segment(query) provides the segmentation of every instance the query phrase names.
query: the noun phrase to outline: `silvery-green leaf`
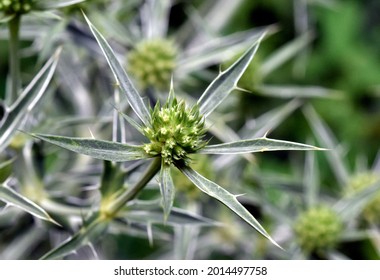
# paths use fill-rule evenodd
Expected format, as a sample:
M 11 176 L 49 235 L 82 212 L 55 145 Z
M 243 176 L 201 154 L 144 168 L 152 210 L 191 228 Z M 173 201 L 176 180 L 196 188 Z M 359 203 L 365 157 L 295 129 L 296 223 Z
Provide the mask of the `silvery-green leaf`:
M 339 154 L 338 143 L 333 134 L 327 126 L 319 117 L 311 105 L 304 108 L 304 113 L 308 122 L 312 129 L 319 143 L 330 150 L 326 155 L 331 167 L 334 172 L 336 177 L 342 186 L 345 186 L 349 179 L 349 173 L 347 168 L 344 164 L 343 155 Z
M 127 161 L 145 158 L 146 156 L 141 146 L 134 146 L 126 144 L 116 142 L 86 138 L 67 137 L 61 136 L 41 134 L 29 134 L 32 136 L 42 140 L 64 148 L 80 154 L 91 156 L 91 157 L 104 160 L 120 162 L 121 161 Z
M 9 228 L 13 226 L 14 226 L 14 221 L 17 220 L 21 219 L 24 214 L 25 213 L 21 210 L 15 207 L 4 207 L 6 208 L 2 208 L 0 213 L 0 227 L 3 228 Z
M 350 221 L 356 218 L 367 204 L 380 192 L 380 180 L 379 180 L 351 197 L 345 198 L 337 202 L 334 206 L 336 210 L 340 215 L 344 221 Z
M 56 259 L 61 259 L 66 256 L 70 254 L 96 240 L 104 233 L 108 226 L 108 222 L 99 220 L 96 215 L 87 224 L 83 226 L 77 233 L 57 247 L 53 249 L 44 255 L 41 259 L 51 260 Z
M 276 52 L 272 53 L 270 57 L 263 61 L 260 67 L 260 74 L 263 79 L 266 76 L 271 73 L 290 59 L 296 55 L 304 48 L 310 43 L 313 37 L 310 33 L 306 33 L 290 42 L 279 49 Z
M 329 98 L 333 99 L 342 97 L 341 91 L 326 88 L 318 86 L 304 86 L 282 85 L 260 85 L 255 88 L 255 93 L 261 95 L 279 98 L 297 98 L 295 97 L 304 98 Z
M 2 15 L 0 15 L 0 24 L 2 23 L 6 23 L 12 20 L 15 16 L 15 14 L 8 15 L 4 14 Z
M 2 260 L 9 260 L 26 259 L 31 252 L 35 249 L 44 238 L 46 238 L 44 229 L 34 226 L 23 232 L 10 242 L 8 243 L 6 247 L 1 249 L 0 258 Z
M 240 139 L 238 134 L 231 128 L 227 125 L 223 115 L 221 114 L 214 113 L 214 114 L 208 117 L 205 122 L 207 128 L 208 127 L 209 127 L 209 131 L 215 136 L 219 139 L 224 142 L 232 141 L 236 141 Z
M 352 260 L 349 257 L 340 252 L 339 251 L 330 249 L 331 250 L 326 251 L 327 259 L 332 260 Z
M 221 63 L 231 58 L 235 55 L 251 45 L 251 42 L 259 39 L 264 33 L 265 29 L 261 28 L 253 29 L 254 30 L 245 31 L 222 37 L 213 38 L 201 44 L 197 44 L 196 46 L 185 51 L 179 59 L 177 68 L 175 69 L 179 76 L 184 76 L 191 72 L 204 68 L 211 65 Z
M 36 217 L 57 224 L 59 224 L 53 220 L 45 210 L 32 201 L 18 193 L 12 189 L 6 186 L 2 185 L 0 185 L 0 200 L 1 200 L 10 205 L 16 206 L 17 207 L 29 213 Z
M 108 232 L 114 234 L 126 234 L 129 236 L 141 238 L 145 239 L 149 239 L 153 238 L 149 235 L 153 234 L 154 239 L 162 240 L 172 242 L 172 235 L 157 227 L 154 228 L 153 232 L 149 230 L 151 230 L 152 226 L 139 222 L 125 221 L 121 219 L 116 219 L 111 221 L 110 226 L 109 224 Z M 162 214 L 162 209 L 161 212 Z
M 136 36 L 129 30 L 128 26 L 126 26 L 116 18 L 113 14 L 103 13 L 91 13 L 92 23 L 96 26 L 111 38 L 114 38 L 118 42 L 126 46 L 133 46 L 137 41 Z
M 34 108 L 37 103 L 43 96 L 52 77 L 57 65 L 58 59 L 60 52 L 59 48 L 55 53 L 43 67 L 34 78 L 11 107 L 5 109 L 5 114 L 0 121 L 0 152 L 5 148 L 16 131 L 27 114 Z
M 214 198 L 215 198 L 224 204 L 235 213 L 239 216 L 261 234 L 269 240 L 275 245 L 281 248 L 270 236 L 266 231 L 260 224 L 244 206 L 237 200 L 237 196 L 230 193 L 222 187 L 202 176 L 195 171 L 189 167 L 183 166 L 177 167 L 202 191 Z
M 205 20 L 209 27 L 213 30 L 217 31 L 221 31 L 230 21 L 233 16 L 243 4 L 244 0 L 237 0 L 233 1 L 227 0 L 222 0 L 215 2 L 211 3 L 212 6 L 210 7 L 210 3 L 206 3 L 211 9 L 207 9 L 207 13 L 205 15 Z
M 8 166 L 16 159 L 14 158 L 4 161 L 0 162 L 0 170 L 7 167 Z
M 247 140 L 243 140 L 229 143 L 218 144 L 214 145 L 208 145 L 199 151 L 197 152 L 204 154 L 237 154 L 244 153 L 263 152 L 267 151 L 288 150 L 325 150 L 314 146 L 287 141 L 278 140 L 266 138 L 260 138 Z
M 315 157 L 315 153 L 308 151 L 306 154 L 306 158 L 304 174 L 304 182 L 303 184 L 305 188 L 304 192 L 305 194 L 305 200 L 306 204 L 309 208 L 312 207 L 317 204 L 318 200 L 319 186 L 320 185 L 319 178 L 319 171 Z
M 197 258 L 195 254 L 199 251 L 196 249 L 201 247 L 199 245 L 201 237 L 200 234 L 201 230 L 199 227 L 189 226 L 179 226 L 174 228 L 174 234 L 173 247 L 173 255 L 174 259 L 187 260 L 192 260 Z M 203 250 L 205 248 L 202 246 Z
M 171 177 L 170 170 L 170 166 L 164 165 L 166 164 L 161 164 L 161 170 L 159 178 L 160 185 L 160 189 L 162 200 L 162 204 L 164 215 L 164 221 L 167 221 L 168 218 L 173 204 L 175 194 L 175 190 L 173 182 Z
M 88 0 L 43 0 L 37 2 L 37 8 L 40 9 L 44 10 L 61 8 L 77 4 Z
M 48 19 L 58 20 L 62 20 L 62 17 L 53 11 L 33 11 L 33 10 L 29 13 L 31 16 L 35 16 L 35 17 L 43 20 L 45 19 L 50 20 Z
M 64 33 L 66 28 L 68 24 L 66 20 L 60 20 L 60 21 L 53 25 L 47 30 L 39 36 L 38 37 L 41 45 L 38 51 L 39 51 L 38 56 L 37 65 L 42 65 L 42 63 L 46 58 L 50 56 L 50 54 L 54 48 L 56 43 L 56 42 L 60 40 L 60 35 L 61 37 L 63 32 Z M 55 14 L 51 12 L 40 12 L 38 13 L 50 14 L 51 17 L 54 17 Z M 61 65 L 65 60 L 66 59 L 60 59 L 60 63 L 58 69 L 58 71 Z M 66 72 L 70 72 L 72 71 L 68 71 Z M 70 75 L 74 75 L 73 73 Z
M 247 51 L 233 64 L 227 69 L 219 74 L 212 82 L 207 88 L 198 101 L 200 108 L 200 113 L 206 117 L 215 110 L 215 109 L 229 94 L 232 90 L 236 88 L 238 82 L 254 56 L 259 46 L 259 44 L 265 35 L 267 33 L 263 33 Z
M 0 183 L 4 182 L 11 174 L 12 172 L 12 165 L 10 165 L 14 162 L 15 158 L 9 160 L 7 160 L 3 162 L 0 162 Z
M 150 116 L 149 111 L 143 100 L 133 85 L 125 71 L 123 67 L 118 60 L 114 52 L 106 40 L 103 36 L 93 25 L 85 15 L 84 16 L 91 30 L 104 54 L 109 65 L 114 75 L 121 90 L 127 97 L 129 103 L 132 108 L 137 115 L 145 125 L 150 125 Z
M 130 117 L 129 116 L 125 114 L 120 111 L 118 111 L 121 116 L 132 126 L 137 130 L 142 133 L 143 133 L 143 127 Z
M 83 64 L 78 63 L 79 57 L 70 52 L 64 52 L 60 60 L 57 70 L 60 76 L 60 89 L 62 89 L 62 94 L 71 100 L 71 105 L 75 111 L 76 118 L 94 116 L 99 119 L 97 123 L 103 121 L 102 115 L 95 116 L 95 103 L 97 98 L 94 97 L 92 93 L 86 86 L 89 83 L 86 71 L 83 71 Z M 53 42 L 59 38 L 67 27 L 68 22 L 63 21 L 51 28 L 51 30 L 46 35 L 41 43 L 48 48 L 53 44 Z M 61 125 L 61 122 L 66 124 L 66 117 L 69 121 L 69 117 L 66 115 L 62 121 L 52 125 Z M 39 54 L 43 53 L 45 49 L 42 49 Z M 95 40 L 94 40 L 93 44 L 97 47 Z M 100 93 L 103 89 L 98 88 Z M 77 41 L 74 37 L 73 41 Z M 82 42 L 77 44 L 82 45 Z
M 210 34 L 217 34 L 225 26 L 244 0 L 237 0 L 233 1 L 227 0 L 223 0 L 219 1 L 202 1 L 202 5 L 198 8 L 195 7 L 187 12 L 190 18 L 179 31 L 177 36 L 183 41 L 190 41 L 189 44 L 193 45 L 197 45 L 201 42 L 204 42 L 210 39 L 210 35 L 205 38 L 205 34 L 209 35 Z
M 141 223 L 162 224 L 174 226 L 183 225 L 210 226 L 214 226 L 218 224 L 217 222 L 212 220 L 190 212 L 179 208 L 173 207 L 171 209 L 170 215 L 165 218 L 162 208 L 158 207 L 153 208 L 144 210 L 142 209 L 130 209 L 126 210 L 126 212 L 122 214 L 127 220 L 132 222 Z
M 171 0 L 162 0 L 160 1 L 146 1 L 141 10 L 141 21 L 142 29 L 144 34 L 144 38 L 150 39 L 151 38 L 162 38 L 166 36 L 168 27 L 169 15 L 172 2 Z
M 248 121 L 244 127 L 240 130 L 241 138 L 246 139 L 259 137 L 266 134 L 269 131 L 274 130 L 278 126 L 293 112 L 303 103 L 296 99 L 291 101 L 286 104 L 279 107 L 266 112 L 262 115 L 258 117 L 250 122 Z
M 345 231 L 342 235 L 340 239 L 341 241 L 346 242 L 354 242 L 364 240 L 371 238 L 371 231 L 368 229 L 362 229 L 358 230 L 352 229 L 349 231 Z
M 81 205 L 79 206 L 67 204 L 55 201 L 54 200 L 49 198 L 44 198 L 46 199 L 41 200 L 40 205 L 50 213 L 51 213 L 57 216 L 56 217 L 60 215 L 62 217 L 74 216 L 79 217 L 84 215 L 93 211 L 96 207 L 88 205 Z
M 258 117 L 258 118 L 247 121 L 242 129 L 240 129 L 240 138 L 231 139 L 225 140 L 223 138 L 219 138 L 224 142 L 228 142 L 237 141 L 243 139 L 256 138 L 266 134 L 269 131 L 274 129 L 290 114 L 302 104 L 299 100 L 293 100 L 278 108 L 273 109 Z M 233 155 L 225 155 L 217 161 L 217 166 L 221 168 L 234 165 L 234 162 L 240 158 Z M 244 154 L 245 157 L 249 156 L 252 157 L 252 155 L 248 154 Z

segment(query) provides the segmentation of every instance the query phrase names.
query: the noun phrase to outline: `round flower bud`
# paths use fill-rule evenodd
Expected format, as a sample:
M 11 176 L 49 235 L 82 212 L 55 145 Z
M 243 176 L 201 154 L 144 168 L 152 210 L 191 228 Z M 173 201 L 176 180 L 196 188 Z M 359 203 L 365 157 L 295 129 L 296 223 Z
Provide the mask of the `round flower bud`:
M 310 253 L 323 251 L 332 248 L 337 244 L 342 232 L 342 222 L 339 216 L 331 208 L 324 206 L 319 206 L 310 209 L 300 215 L 296 221 L 294 229 L 298 243 L 303 250 Z
M 375 183 L 380 181 L 380 175 L 370 172 L 366 172 L 362 173 L 356 175 L 356 176 L 352 177 L 348 184 L 347 189 L 347 196 L 352 196 L 365 189 Z M 362 212 L 362 217 L 368 222 L 373 223 L 380 224 L 380 191 L 375 193 L 365 206 Z
M 154 87 L 160 90 L 167 90 L 170 84 L 170 79 L 176 63 L 177 50 L 172 41 L 161 39 L 144 40 L 137 44 L 127 57 L 129 74 L 130 72 L 135 78 L 142 88 Z
M 204 147 L 206 143 L 203 138 L 206 131 L 204 127 L 204 121 L 200 113 L 197 105 L 188 109 L 183 101 L 179 102 L 174 98 L 170 100 L 161 108 L 158 102 L 151 112 L 151 122 L 150 126 L 143 129 L 144 134 L 150 141 L 150 143 L 144 145 L 144 149 L 147 154 L 153 157 L 156 156 L 161 156 L 165 164 L 169 165 L 176 162 L 182 162 L 187 165 L 189 161 L 188 155 Z

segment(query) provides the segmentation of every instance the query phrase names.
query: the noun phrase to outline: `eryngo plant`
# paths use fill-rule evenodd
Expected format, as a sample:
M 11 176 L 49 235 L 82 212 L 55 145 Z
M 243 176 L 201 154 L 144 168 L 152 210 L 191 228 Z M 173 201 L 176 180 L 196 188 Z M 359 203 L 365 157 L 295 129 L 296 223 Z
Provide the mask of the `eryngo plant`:
M 124 115 L 125 119 L 147 138 L 147 142 L 139 145 L 124 144 L 119 142 L 41 134 L 31 134 L 35 137 L 78 153 L 108 161 L 121 162 L 139 159 L 153 159 L 149 167 L 139 180 L 131 187 L 119 192 L 103 203 L 96 217 L 91 219 L 86 225 L 89 231 L 114 219 L 127 203 L 134 199 L 137 195 L 158 172 L 164 217 L 166 221 L 172 209 L 175 190 L 170 171 L 172 166 L 176 167 L 192 181 L 200 190 L 223 203 L 261 234 L 270 240 L 273 244 L 277 244 L 254 217 L 237 199 L 238 195 L 232 194 L 222 187 L 199 174 L 191 168 L 191 155 L 196 153 L 205 154 L 237 154 L 281 150 L 316 150 L 320 149 L 313 146 L 291 142 L 271 139 L 264 137 L 214 145 L 208 144 L 205 138 L 206 128 L 204 122 L 205 118 L 211 114 L 236 86 L 238 81 L 255 54 L 263 35 L 231 66 L 216 77 L 201 96 L 196 104 L 189 107 L 184 102 L 176 99 L 172 83 L 166 104 L 161 108 L 159 103 L 152 109 L 148 108 L 125 72 L 106 40 L 86 17 L 87 22 L 105 56 L 120 89 L 126 96 L 129 104 L 141 122 L 141 125 L 128 116 Z M 63 257 L 72 248 L 69 241 L 48 254 L 44 258 Z M 77 236 L 71 242 L 78 244 L 78 239 L 83 240 L 87 238 Z

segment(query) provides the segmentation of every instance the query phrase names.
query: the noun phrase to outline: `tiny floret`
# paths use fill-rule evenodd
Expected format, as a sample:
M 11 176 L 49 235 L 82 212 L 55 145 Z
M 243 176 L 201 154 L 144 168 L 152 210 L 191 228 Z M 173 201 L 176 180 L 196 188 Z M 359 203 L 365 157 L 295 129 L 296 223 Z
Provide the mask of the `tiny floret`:
M 33 0 L 0 0 L 0 11 L 2 11 L 6 14 L 23 14 L 27 13 L 32 10 L 33 5 L 37 1 Z
M 203 139 L 205 132 L 206 132 L 203 117 L 199 114 L 199 110 L 197 105 L 191 108 L 187 108 L 184 102 L 177 102 L 177 98 L 170 98 L 162 108 L 159 103 L 151 110 L 151 122 L 150 126 L 143 129 L 144 134 L 151 142 L 144 145 L 144 151 L 150 156 L 161 156 L 164 163 L 168 165 L 181 162 L 187 165 L 190 161 L 189 154 L 195 153 L 207 144 Z

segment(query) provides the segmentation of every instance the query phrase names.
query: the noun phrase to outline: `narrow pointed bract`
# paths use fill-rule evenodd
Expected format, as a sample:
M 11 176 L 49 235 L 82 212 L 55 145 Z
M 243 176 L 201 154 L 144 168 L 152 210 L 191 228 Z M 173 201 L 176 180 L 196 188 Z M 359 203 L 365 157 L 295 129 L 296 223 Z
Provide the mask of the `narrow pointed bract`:
M 234 89 L 235 89 L 240 78 L 243 74 L 246 69 L 256 53 L 258 48 L 261 41 L 264 37 L 266 33 L 264 32 L 254 44 L 232 65 L 225 71 L 220 73 L 216 79 L 211 83 L 202 95 L 198 101 L 198 104 L 200 108 L 200 113 L 206 117 L 214 111 L 223 101 L 230 93 Z
M 55 221 L 54 221 L 46 211 L 42 208 L 32 201 L 25 197 L 8 187 L 3 185 L 0 185 L 0 200 L 4 202 L 17 207 L 31 214 L 36 217 L 53 223 L 57 225 L 60 225 Z
M 244 206 L 237 200 L 237 196 L 230 193 L 222 187 L 202 176 L 198 173 L 189 167 L 179 166 L 179 168 L 199 189 L 204 192 L 210 196 L 215 198 L 224 204 L 235 213 L 239 216 L 261 234 L 273 243 L 273 244 L 282 249 L 282 247 L 276 243 L 260 224 Z
M 46 141 L 64 148 L 78 153 L 90 156 L 94 158 L 111 161 L 126 161 L 139 159 L 146 158 L 141 146 L 134 146 L 111 141 L 99 140 L 88 138 L 79 138 L 59 136 L 42 134 L 32 134 L 30 135 L 39 139 Z
M 106 58 L 109 65 L 114 75 L 118 85 L 120 89 L 127 97 L 130 105 L 140 119 L 145 125 L 149 124 L 150 120 L 150 116 L 149 111 L 143 100 L 139 94 L 126 73 L 124 69 L 118 60 L 114 52 L 106 40 L 101 33 L 97 30 L 86 16 L 84 13 L 84 16 L 90 28 Z
M 56 68 L 61 50 L 60 47 L 46 63 L 24 90 L 17 100 L 8 108 L 5 108 L 5 113 L 3 117 L 0 121 L 0 153 L 5 148 L 17 130 L 20 129 L 20 125 L 30 111 L 31 112 L 36 105 L 47 92 L 47 88 L 52 78 Z
M 228 143 L 219 144 L 213 145 L 208 145 L 204 148 L 199 151 L 199 153 L 206 154 L 234 154 L 249 153 L 270 151 L 289 150 L 325 150 L 323 149 L 309 145 L 286 141 L 271 139 L 264 137 L 262 138 L 244 140 Z
M 160 179 L 160 188 L 162 199 L 162 205 L 164 213 L 164 221 L 166 221 L 167 220 L 172 208 L 174 199 L 175 191 L 173 182 L 170 173 L 170 166 L 166 166 L 163 162 L 161 166 Z

